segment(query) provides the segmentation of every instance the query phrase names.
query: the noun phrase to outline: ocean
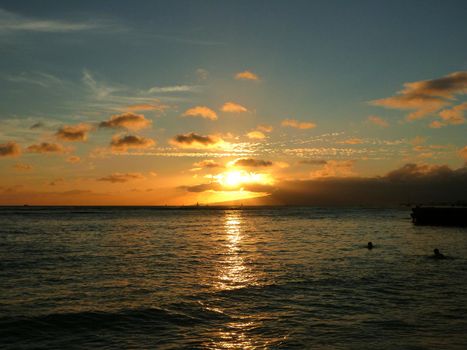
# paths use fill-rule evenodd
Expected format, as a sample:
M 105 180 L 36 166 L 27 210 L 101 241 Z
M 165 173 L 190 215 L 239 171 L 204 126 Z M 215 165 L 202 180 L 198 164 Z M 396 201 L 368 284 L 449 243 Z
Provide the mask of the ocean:
M 319 208 L 297 207 L 282 208 L 192 209 L 133 207 L 0 207 L 0 348 L 5 349 L 467 349 L 467 228 L 413 226 L 408 208 Z M 448 259 L 438 260 L 431 258 L 434 248 L 438 248 Z M 370 240 L 375 245 L 371 251 L 365 247 Z

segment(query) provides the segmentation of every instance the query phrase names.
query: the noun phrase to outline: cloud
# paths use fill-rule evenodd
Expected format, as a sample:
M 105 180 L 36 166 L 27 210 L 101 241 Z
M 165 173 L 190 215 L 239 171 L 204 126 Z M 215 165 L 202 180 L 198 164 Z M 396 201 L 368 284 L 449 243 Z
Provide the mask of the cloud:
M 190 186 L 182 186 L 181 188 L 189 192 L 199 193 L 211 191 L 216 192 L 238 191 L 241 190 L 250 192 L 263 193 L 271 193 L 274 189 L 273 185 L 255 183 L 236 185 L 238 186 L 224 187 L 220 183 L 216 182 L 212 182 L 210 183 L 201 184 Z
M 99 181 L 114 183 L 124 183 L 129 181 L 134 180 L 144 179 L 144 176 L 140 173 L 113 173 L 113 174 L 97 179 Z
M 412 139 L 408 142 L 414 146 L 418 146 L 424 144 L 426 142 L 427 138 L 422 136 L 417 136 Z
M 367 178 L 358 177 L 318 178 L 319 179 L 284 181 L 278 183 L 270 195 L 255 201 L 241 200 L 246 205 L 253 203 L 267 205 L 318 205 L 322 206 L 343 205 L 399 205 L 407 202 L 424 204 L 437 203 L 453 203 L 457 201 L 465 201 L 467 197 L 467 167 L 452 169 L 447 166 L 432 166 L 413 164 L 407 164 L 390 172 L 386 175 Z
M 208 79 L 209 77 L 209 71 L 203 68 L 198 68 L 195 72 L 196 75 L 198 79 L 199 80 L 203 81 Z
M 131 148 L 140 149 L 149 148 L 155 145 L 157 143 L 152 139 L 134 135 L 124 135 L 126 136 L 118 135 L 113 136 L 110 144 L 113 151 L 125 151 Z
M 290 127 L 300 129 L 311 129 L 316 127 L 316 124 L 315 124 L 311 122 L 300 122 L 294 119 L 286 119 L 281 122 L 282 127 L 283 126 L 286 127 Z
M 467 91 L 467 72 L 456 72 L 440 78 L 406 83 L 404 85 L 404 89 L 400 90 L 395 96 L 371 101 L 371 104 L 387 108 L 405 110 L 415 110 L 407 116 L 407 120 L 414 120 L 423 118 L 434 113 L 440 109 L 450 104 L 457 94 L 465 94 Z
M 92 128 L 92 126 L 88 124 L 82 123 L 77 125 L 69 125 L 61 127 L 56 133 L 56 137 L 62 140 L 67 141 L 75 142 L 76 141 L 86 141 L 88 133 Z
M 263 160 L 250 158 L 241 158 L 236 160 L 231 164 L 238 167 L 246 167 L 250 168 L 261 167 L 269 167 L 273 165 L 274 164 L 270 161 Z
M 128 113 L 124 113 L 116 115 L 112 115 L 109 120 L 99 123 L 99 127 L 104 128 L 125 128 L 131 130 L 137 130 L 142 129 L 148 127 L 152 124 L 152 121 L 145 118 L 145 116 L 141 114 L 137 114 L 130 112 L 126 112 Z
M 467 110 L 467 102 L 457 105 L 450 109 L 445 109 L 441 111 L 440 111 L 439 115 L 443 121 L 444 123 L 448 124 L 457 125 L 464 124 L 465 122 L 464 112 Z
M 29 164 L 23 163 L 17 163 L 14 165 L 14 169 L 20 171 L 29 171 L 33 169 L 33 166 Z
M 169 108 L 169 106 L 164 104 L 158 103 L 143 103 L 139 104 L 135 104 L 128 105 L 124 108 L 129 112 L 148 111 L 152 111 L 163 112 Z
M 31 130 L 39 129 L 45 127 L 45 124 L 42 122 L 37 122 L 32 125 L 30 127 Z
M 205 106 L 196 106 L 185 111 L 182 115 L 182 116 L 189 117 L 199 117 L 212 120 L 217 120 L 218 118 L 216 112 L 209 108 Z
M 66 161 L 69 163 L 74 164 L 79 163 L 81 160 L 82 159 L 78 156 L 71 156 L 69 157 L 68 157 Z
M 352 145 L 361 144 L 365 142 L 362 139 L 358 138 L 351 138 L 337 143 L 342 144 L 347 144 Z
M 381 117 L 373 115 L 372 115 L 368 117 L 368 121 L 373 124 L 376 125 L 383 127 L 387 127 L 389 126 L 388 122 L 381 118 Z
M 257 126 L 257 130 L 264 132 L 270 133 L 273 129 L 273 127 L 271 125 L 261 124 Z
M 66 150 L 62 145 L 53 143 L 43 142 L 39 144 L 35 144 L 28 146 L 26 150 L 30 153 L 38 153 L 42 154 L 49 153 L 64 153 Z
M 202 160 L 204 161 L 197 162 L 192 165 L 198 168 L 217 168 L 222 167 L 224 166 L 220 163 L 213 160 Z
M 214 135 L 209 135 L 205 136 L 192 132 L 187 134 L 182 134 L 176 135 L 173 139 L 169 140 L 172 145 L 183 148 L 212 148 L 217 147 L 225 143 L 222 139 Z
M 239 104 L 232 102 L 227 102 L 221 107 L 221 111 L 223 112 L 230 113 L 241 113 L 249 111 L 243 106 Z
M 436 128 L 434 129 L 440 128 L 446 125 L 446 124 L 443 123 L 437 120 L 433 121 L 429 124 L 430 129 L 431 128 Z
M 178 85 L 174 86 L 158 87 L 153 87 L 148 90 L 148 93 L 164 93 L 183 92 L 195 92 L 199 91 L 201 87 L 199 86 L 193 85 Z
M 319 165 L 323 165 L 327 164 L 327 162 L 326 160 L 318 159 L 307 159 L 305 160 L 301 160 L 300 159 L 299 164 L 310 165 L 314 165 L 312 166 Z
M 43 88 L 48 88 L 54 86 L 60 85 L 63 83 L 62 80 L 50 74 L 41 72 L 23 72 L 17 75 L 11 75 L 6 78 L 8 81 L 16 83 L 24 83 L 28 84 L 37 85 Z
M 110 86 L 106 84 L 97 81 L 89 70 L 83 69 L 82 81 L 91 91 L 98 100 L 102 100 L 111 97 L 112 94 L 120 89 L 119 87 Z
M 354 176 L 355 172 L 353 171 L 353 167 L 356 161 L 352 160 L 329 160 L 324 164 L 323 168 L 315 171 L 309 175 L 313 178 L 338 177 L 345 177 Z
M 459 155 L 463 158 L 466 163 L 467 161 L 467 146 L 465 146 L 458 151 Z
M 0 157 L 12 157 L 19 156 L 21 153 L 21 149 L 19 145 L 15 142 L 11 141 L 3 144 L 0 144 Z
M 252 131 L 250 132 L 249 132 L 245 135 L 250 139 L 262 139 L 266 138 L 266 136 L 263 132 L 259 131 Z
M 114 25 L 108 22 L 97 21 L 91 22 L 75 22 L 59 20 L 53 20 L 39 19 L 23 16 L 0 8 L 0 33 L 23 32 L 63 33 L 70 32 L 86 31 L 113 27 Z
M 244 80 L 259 81 L 260 79 L 258 75 L 250 71 L 246 70 L 245 71 L 239 72 L 235 74 L 234 78 L 237 80 Z

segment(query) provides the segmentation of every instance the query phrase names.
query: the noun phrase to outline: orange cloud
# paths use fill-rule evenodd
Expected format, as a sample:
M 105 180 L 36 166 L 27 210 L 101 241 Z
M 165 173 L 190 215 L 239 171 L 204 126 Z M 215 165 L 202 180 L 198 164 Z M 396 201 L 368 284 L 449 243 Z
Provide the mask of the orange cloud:
M 131 112 L 146 111 L 152 111 L 163 112 L 170 107 L 167 105 L 157 103 L 147 104 L 149 103 L 145 103 L 143 104 L 135 104 L 129 105 L 125 107 L 126 110 Z
M 134 135 L 124 135 L 126 136 L 118 135 L 113 136 L 110 144 L 112 149 L 116 151 L 126 151 L 127 149 L 134 148 L 138 149 L 149 148 L 155 145 L 157 143 L 152 139 Z
M 294 119 L 286 119 L 281 122 L 282 127 L 283 126 L 286 127 L 290 127 L 300 129 L 311 129 L 316 127 L 316 124 L 311 122 L 300 122 Z
M 258 75 L 250 71 L 246 70 L 245 71 L 237 73 L 234 76 L 236 80 L 246 80 L 259 81 L 260 79 Z
M 214 135 L 209 135 L 205 136 L 192 132 L 187 134 L 181 134 L 177 135 L 172 139 L 170 141 L 171 144 L 177 147 L 184 148 L 214 148 L 219 146 L 225 143 L 222 139 Z
M 86 141 L 88 133 L 92 128 L 92 126 L 88 124 L 82 123 L 77 125 L 69 125 L 61 127 L 56 133 L 56 137 L 62 140 L 74 142 L 75 141 Z
M 372 123 L 373 124 L 383 127 L 387 127 L 389 126 L 388 122 L 378 116 L 372 115 L 368 117 L 368 121 Z
M 365 143 L 364 142 L 362 139 L 358 138 L 352 138 L 341 142 L 337 142 L 343 144 L 348 144 L 353 145 Z
M 433 121 L 429 124 L 430 129 L 431 128 L 440 128 L 446 125 L 446 124 L 441 122 L 437 120 Z
M 461 157 L 467 162 L 467 146 L 464 146 L 463 148 L 458 151 L 460 152 L 458 152 Z
M 0 144 L 0 157 L 12 157 L 19 156 L 21 153 L 21 149 L 19 145 L 15 142 L 11 141 L 3 144 Z
M 98 127 L 105 128 L 124 128 L 132 130 L 137 130 L 145 128 L 150 126 L 153 121 L 146 119 L 144 115 L 140 114 L 136 114 L 131 112 L 121 114 L 117 115 L 112 115 L 109 120 L 101 122 Z
M 457 125 L 464 124 L 465 122 L 464 112 L 467 110 L 467 102 L 458 105 L 450 109 L 441 110 L 439 114 L 443 121 L 448 124 Z
M 264 132 L 270 133 L 273 129 L 273 127 L 271 125 L 261 124 L 257 126 L 257 130 Z
M 251 131 L 246 134 L 247 137 L 251 139 L 262 139 L 266 138 L 266 136 L 263 132 L 259 131 Z
M 353 170 L 353 167 L 356 161 L 352 160 L 346 160 L 342 161 L 334 160 L 328 160 L 324 165 L 322 169 L 315 171 L 310 174 L 312 178 L 336 177 L 345 177 L 354 176 L 355 174 Z
M 124 183 L 133 180 L 144 179 L 144 176 L 140 173 L 114 173 L 112 174 L 98 179 L 98 181 L 100 181 L 114 183 Z
M 218 118 L 216 112 L 209 108 L 205 106 L 196 106 L 185 111 L 182 115 L 182 116 L 189 117 L 199 117 L 211 120 L 217 120 Z
M 27 151 L 30 153 L 38 153 L 42 154 L 49 153 L 63 153 L 66 151 L 64 147 L 62 145 L 58 144 L 51 143 L 45 142 L 41 142 L 43 143 L 31 145 L 27 147 Z
M 241 113 L 249 111 L 243 106 L 239 104 L 232 102 L 227 102 L 221 107 L 221 111 L 223 112 L 230 113 Z
M 394 96 L 372 101 L 371 104 L 387 108 L 405 110 L 415 110 L 407 116 L 407 120 L 414 120 L 423 118 L 434 113 L 443 107 L 449 105 L 456 94 L 465 94 L 467 91 L 467 72 L 455 72 L 444 77 L 436 79 L 405 83 L 404 88 Z
M 14 165 L 14 169 L 20 171 L 29 171 L 33 169 L 32 165 L 23 163 L 17 163 Z
M 75 164 L 80 162 L 81 160 L 82 159 L 78 156 L 70 156 L 66 161 L 69 163 Z

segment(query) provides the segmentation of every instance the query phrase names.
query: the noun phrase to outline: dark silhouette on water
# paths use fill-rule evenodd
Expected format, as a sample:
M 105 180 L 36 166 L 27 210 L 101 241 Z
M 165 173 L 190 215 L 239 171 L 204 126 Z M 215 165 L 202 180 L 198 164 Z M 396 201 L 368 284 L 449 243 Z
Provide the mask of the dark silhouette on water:
M 368 242 L 367 247 L 370 251 L 373 247 L 373 246 L 372 242 Z
M 412 221 L 415 225 L 423 225 L 446 226 L 467 226 L 467 207 L 423 207 L 417 206 L 413 208 L 411 213 Z
M 446 259 L 445 255 L 441 254 L 438 248 L 435 248 L 434 250 L 434 254 L 433 258 L 438 259 Z

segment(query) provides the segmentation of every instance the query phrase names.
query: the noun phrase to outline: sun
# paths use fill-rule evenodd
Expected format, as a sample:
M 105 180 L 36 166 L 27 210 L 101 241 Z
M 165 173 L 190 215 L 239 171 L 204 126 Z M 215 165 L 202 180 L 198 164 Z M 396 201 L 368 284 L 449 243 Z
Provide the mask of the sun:
M 225 188 L 239 188 L 243 185 L 250 184 L 271 184 L 272 180 L 269 174 L 264 174 L 249 172 L 242 170 L 232 170 L 219 174 L 215 177 L 218 182 Z

